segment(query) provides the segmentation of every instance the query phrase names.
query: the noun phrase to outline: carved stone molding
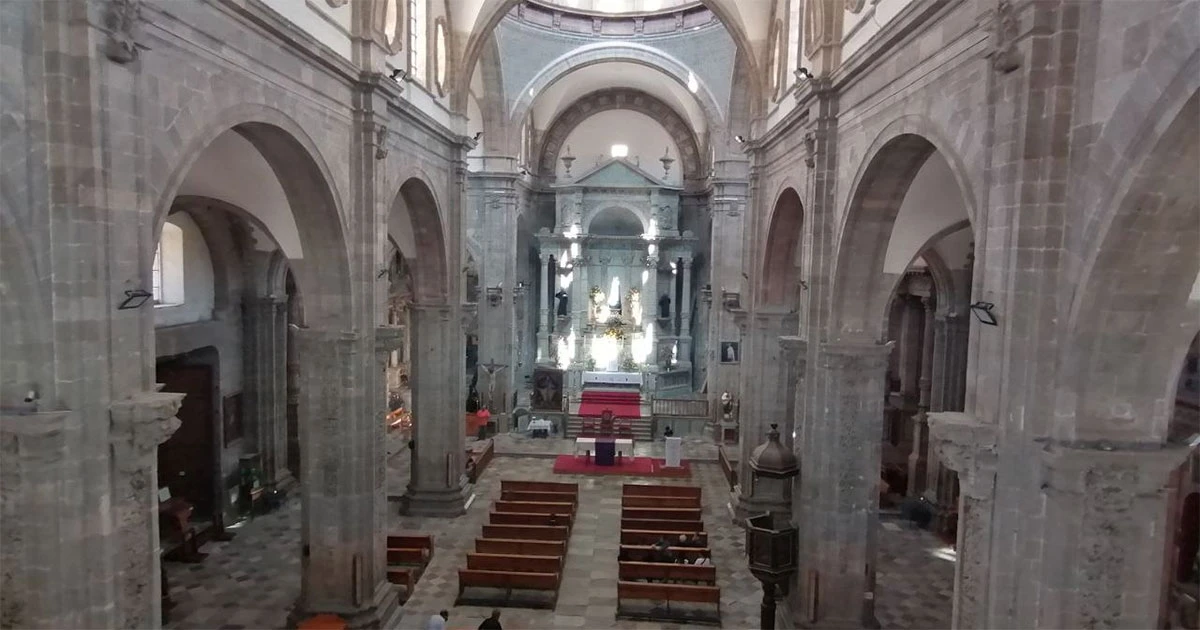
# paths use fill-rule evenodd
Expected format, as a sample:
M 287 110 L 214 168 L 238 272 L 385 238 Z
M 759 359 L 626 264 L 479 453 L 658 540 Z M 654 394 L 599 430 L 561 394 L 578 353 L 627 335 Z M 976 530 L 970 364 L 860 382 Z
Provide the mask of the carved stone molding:
M 1013 7 L 1009 0 L 1000 0 L 993 14 L 989 29 L 992 34 L 992 40 L 989 49 L 984 56 L 990 59 L 993 69 L 998 72 L 1009 73 L 1019 68 L 1021 64 L 1021 57 L 1016 47 L 1016 40 L 1019 34 L 1019 20 Z
M 376 160 L 383 160 L 388 156 L 389 152 L 387 145 L 387 139 L 388 129 L 386 125 L 376 123 L 374 132 L 375 134 L 375 152 L 374 156 Z
M 994 485 L 996 458 L 996 427 L 979 421 L 969 414 L 958 412 L 934 412 L 927 414 L 930 436 L 939 460 L 949 468 L 959 473 L 960 487 L 963 494 L 976 499 L 990 498 Z
M 141 17 L 141 0 L 109 0 L 104 16 L 104 23 L 107 33 L 107 41 L 105 45 L 105 53 L 108 59 L 120 64 L 126 64 L 136 61 L 143 46 L 137 43 L 137 39 Z
M 404 329 L 397 326 L 377 326 L 375 329 L 375 349 L 377 353 L 389 353 L 399 349 L 403 343 L 404 333 Z
M 5 465 L 14 464 L 18 461 L 27 462 L 50 463 L 61 460 L 65 455 L 67 433 L 78 427 L 79 421 L 72 411 L 44 411 L 25 413 L 0 413 L 0 436 L 4 437 L 0 447 Z
M 868 342 L 835 341 L 822 343 L 820 348 L 821 366 L 828 369 L 857 370 L 866 372 L 880 371 L 880 379 L 894 345 L 893 340 L 883 344 Z
M 779 336 L 779 343 L 783 350 L 785 358 L 794 364 L 802 373 L 807 365 L 807 354 L 808 342 L 797 336 Z
M 812 168 L 815 166 L 816 148 L 815 146 L 816 142 L 815 135 L 811 132 L 806 132 L 803 138 L 806 153 L 804 161 L 808 168 Z
M 1062 443 L 1050 442 L 1042 452 L 1043 490 L 1049 494 L 1060 493 L 1098 495 L 1108 494 L 1105 489 L 1122 491 L 1129 496 L 1153 495 L 1162 491 L 1171 472 L 1180 466 L 1190 453 L 1190 446 L 1186 444 L 1111 445 L 1102 443 Z
M 109 409 L 111 422 L 110 441 L 114 451 L 114 460 L 119 470 L 129 473 L 135 473 L 145 469 L 150 458 L 157 457 L 157 447 L 171 437 L 181 424 L 176 415 L 186 394 L 181 393 L 145 392 L 126 400 L 114 402 Z

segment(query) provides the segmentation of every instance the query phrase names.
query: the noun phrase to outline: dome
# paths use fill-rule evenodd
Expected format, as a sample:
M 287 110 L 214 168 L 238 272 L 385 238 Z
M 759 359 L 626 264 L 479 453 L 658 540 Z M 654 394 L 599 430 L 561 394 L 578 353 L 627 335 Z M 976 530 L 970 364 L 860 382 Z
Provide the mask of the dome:
M 777 477 L 781 478 L 794 476 L 798 474 L 798 460 L 794 453 L 781 443 L 777 424 L 772 423 L 766 442 L 755 448 L 750 457 L 750 465 L 755 474 L 767 477 Z
M 587 13 L 627 15 L 632 14 L 650 14 L 670 11 L 693 6 L 698 4 L 697 0 L 536 0 L 541 4 L 568 10 L 583 12 Z

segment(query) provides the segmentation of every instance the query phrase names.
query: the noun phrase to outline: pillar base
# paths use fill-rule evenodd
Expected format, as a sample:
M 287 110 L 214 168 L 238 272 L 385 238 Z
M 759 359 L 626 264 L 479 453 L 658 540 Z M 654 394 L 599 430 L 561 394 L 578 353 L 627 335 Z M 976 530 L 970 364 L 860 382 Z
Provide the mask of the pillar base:
M 375 600 L 369 607 L 352 611 L 331 609 L 326 611 L 307 607 L 301 602 L 297 602 L 288 616 L 287 625 L 289 629 L 298 628 L 301 623 L 315 616 L 323 614 L 335 615 L 346 622 L 346 628 L 350 630 L 369 629 L 397 628 L 404 615 L 397 588 L 388 582 L 383 582 L 376 591 Z
M 467 496 L 463 488 L 438 490 L 418 490 L 410 487 L 401 501 L 401 514 L 417 516 L 448 517 L 456 517 L 465 513 Z

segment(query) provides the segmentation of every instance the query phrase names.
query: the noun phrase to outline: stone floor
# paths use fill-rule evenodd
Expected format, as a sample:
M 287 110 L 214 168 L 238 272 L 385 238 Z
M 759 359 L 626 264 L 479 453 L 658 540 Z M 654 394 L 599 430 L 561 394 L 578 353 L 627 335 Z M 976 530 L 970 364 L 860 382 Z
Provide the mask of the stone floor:
M 451 609 L 449 628 L 475 628 L 490 610 L 476 607 L 452 607 L 457 593 L 456 573 L 485 520 L 491 502 L 498 497 L 500 479 L 560 479 L 581 483 L 581 506 L 572 535 L 556 610 L 503 609 L 502 620 L 507 628 L 674 628 L 678 625 L 614 620 L 621 485 L 635 478 L 553 475 L 551 455 L 572 450 L 568 440 L 532 440 L 515 435 L 497 438 L 497 455 L 475 488 L 476 498 L 464 518 L 440 519 L 393 516 L 392 531 L 418 531 L 436 534 L 435 557 L 406 605 L 402 628 L 421 628 L 430 615 L 443 608 Z M 238 525 L 234 542 L 206 544 L 207 558 L 198 565 L 166 564 L 176 606 L 171 615 L 169 628 L 283 628 L 289 608 L 299 594 L 299 503 L 293 499 L 283 510 Z M 878 571 L 877 617 L 884 628 L 949 628 L 954 558 L 927 532 L 910 530 L 885 519 L 880 536 L 881 556 Z M 743 532 L 731 524 L 727 493 L 719 467 L 695 456 L 692 480 L 653 479 L 652 483 L 701 485 L 704 489 L 705 518 L 722 592 L 723 628 L 757 628 L 759 588 L 745 564 Z M 407 449 L 389 443 L 390 467 L 397 481 L 389 489 L 403 488 L 407 475 Z M 639 445 L 638 455 L 661 455 L 662 443 Z M 712 447 L 711 443 L 685 445 L 689 457 Z

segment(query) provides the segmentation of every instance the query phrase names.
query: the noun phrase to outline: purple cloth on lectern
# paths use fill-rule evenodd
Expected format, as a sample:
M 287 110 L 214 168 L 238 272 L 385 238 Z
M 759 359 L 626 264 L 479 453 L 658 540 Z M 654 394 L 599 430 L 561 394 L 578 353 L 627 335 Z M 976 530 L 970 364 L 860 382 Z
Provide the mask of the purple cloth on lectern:
M 615 440 L 611 438 L 597 438 L 595 445 L 595 464 L 601 466 L 613 466 L 615 461 Z

